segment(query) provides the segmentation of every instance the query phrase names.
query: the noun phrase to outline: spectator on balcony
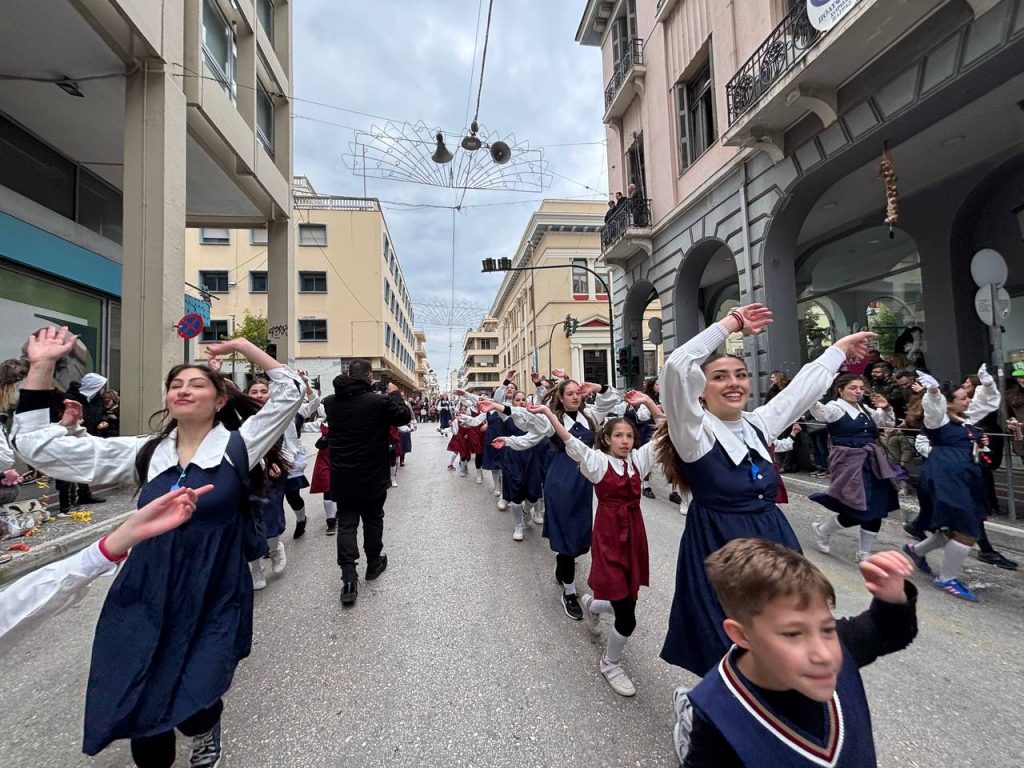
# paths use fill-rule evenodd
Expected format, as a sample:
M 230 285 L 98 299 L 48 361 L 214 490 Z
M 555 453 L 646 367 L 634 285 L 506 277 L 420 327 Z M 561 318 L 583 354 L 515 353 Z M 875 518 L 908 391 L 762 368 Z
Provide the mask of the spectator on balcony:
M 607 224 L 611 219 L 614 214 L 616 206 L 616 199 L 609 199 L 608 204 L 608 209 L 604 216 L 604 222 Z
M 648 226 L 648 218 L 646 201 L 636 184 L 631 184 L 627 187 L 628 199 L 628 203 L 631 209 L 631 225 L 637 227 L 644 227 Z

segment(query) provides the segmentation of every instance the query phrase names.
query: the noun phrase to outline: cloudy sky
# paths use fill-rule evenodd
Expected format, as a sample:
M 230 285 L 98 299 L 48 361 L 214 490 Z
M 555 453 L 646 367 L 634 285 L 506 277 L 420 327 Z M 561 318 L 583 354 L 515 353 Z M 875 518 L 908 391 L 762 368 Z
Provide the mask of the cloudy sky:
M 294 173 L 308 176 L 319 193 L 362 196 L 363 177 L 355 175 L 347 158 L 356 131 L 393 122 L 423 123 L 453 134 L 465 133 L 475 108 L 488 0 L 382 0 L 358 3 L 347 0 L 301 0 L 294 4 Z M 485 130 L 542 147 L 552 173 L 550 187 L 540 194 L 469 190 L 455 219 L 455 299 L 489 308 L 502 276 L 480 274 L 481 258 L 512 256 L 530 216 L 543 197 L 603 197 L 607 184 L 602 107 L 603 84 L 599 49 L 579 46 L 574 39 L 583 9 L 583 0 L 494 0 L 479 120 Z M 452 212 L 444 208 L 408 208 L 409 204 L 454 206 L 464 193 L 450 189 L 369 178 L 366 193 L 383 201 L 385 214 L 414 302 L 450 301 L 452 285 Z M 450 331 L 427 323 L 422 311 L 415 322 L 428 332 L 428 359 L 444 387 L 449 367 L 460 365 L 463 327 Z M 456 152 L 457 139 L 447 145 Z

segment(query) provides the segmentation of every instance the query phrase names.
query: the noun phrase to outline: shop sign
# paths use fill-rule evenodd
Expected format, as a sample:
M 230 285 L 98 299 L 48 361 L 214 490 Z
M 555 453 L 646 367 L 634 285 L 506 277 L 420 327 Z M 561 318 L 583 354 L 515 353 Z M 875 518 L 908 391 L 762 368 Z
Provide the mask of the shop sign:
M 807 0 L 807 7 L 808 17 L 812 26 L 819 31 L 828 31 L 838 23 L 857 4 L 858 0 Z

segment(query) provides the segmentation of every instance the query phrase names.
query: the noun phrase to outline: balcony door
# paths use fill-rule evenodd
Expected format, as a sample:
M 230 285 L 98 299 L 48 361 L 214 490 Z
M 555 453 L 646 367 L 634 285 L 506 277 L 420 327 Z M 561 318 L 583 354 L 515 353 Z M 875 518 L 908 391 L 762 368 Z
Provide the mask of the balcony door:
M 627 184 L 635 184 L 642 197 L 647 198 L 644 147 L 643 136 L 642 132 L 635 135 L 635 140 L 627 152 L 626 160 L 627 176 Z
M 614 69 L 618 70 L 623 60 L 630 50 L 631 40 L 637 36 L 636 5 L 636 0 L 627 0 L 623 13 L 616 18 L 612 25 L 612 45 Z

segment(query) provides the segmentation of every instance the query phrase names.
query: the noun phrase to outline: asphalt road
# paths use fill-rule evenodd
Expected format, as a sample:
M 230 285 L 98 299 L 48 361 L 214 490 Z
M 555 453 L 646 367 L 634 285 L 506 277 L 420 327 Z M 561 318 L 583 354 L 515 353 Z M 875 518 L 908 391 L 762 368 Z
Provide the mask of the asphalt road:
M 658 659 L 673 588 L 678 541 L 685 520 L 656 483 L 659 500 L 643 502 L 651 550 L 652 586 L 640 593 L 637 630 L 626 649 L 626 666 L 639 692 L 628 701 L 613 693 L 597 670 L 603 642 L 592 639 L 585 627 L 564 617 L 552 575 L 553 557 L 537 529 L 529 528 L 524 543 L 513 543 L 508 514 L 496 511 L 488 477 L 483 486 L 445 471 L 444 443 L 427 424 L 413 436 L 414 450 L 388 498 L 385 539 L 391 565 L 381 579 L 362 586 L 356 608 L 344 611 L 338 604 L 339 573 L 334 563 L 334 539 L 325 537 L 319 496 L 308 503 L 311 522 L 305 539 L 288 541 L 289 570 L 257 595 L 254 651 L 240 667 L 226 702 L 224 722 L 225 768 L 284 766 L 676 766 L 671 744 L 672 689 L 694 678 Z M 881 660 L 864 671 L 880 766 L 966 766 L 1007 767 L 1024 765 L 1024 734 L 1018 720 L 1024 671 L 1017 643 L 1024 637 L 1024 577 L 970 560 L 967 577 L 984 602 L 967 605 L 932 589 L 925 579 L 915 577 L 920 589 L 920 637 L 908 650 Z M 100 582 L 80 605 L 40 627 L 3 657 L 0 766 L 123 768 L 132 764 L 125 743 L 117 743 L 92 760 L 80 754 L 81 720 L 93 627 L 108 585 Z M 813 552 L 807 526 L 820 515 L 793 480 L 788 514 L 810 556 L 836 584 L 839 615 L 863 611 L 869 601 L 854 565 L 855 535 L 837 535 L 831 556 Z M 882 545 L 897 546 L 905 540 L 891 527 L 883 528 Z M 577 582 L 584 589 L 588 560 L 580 561 Z

